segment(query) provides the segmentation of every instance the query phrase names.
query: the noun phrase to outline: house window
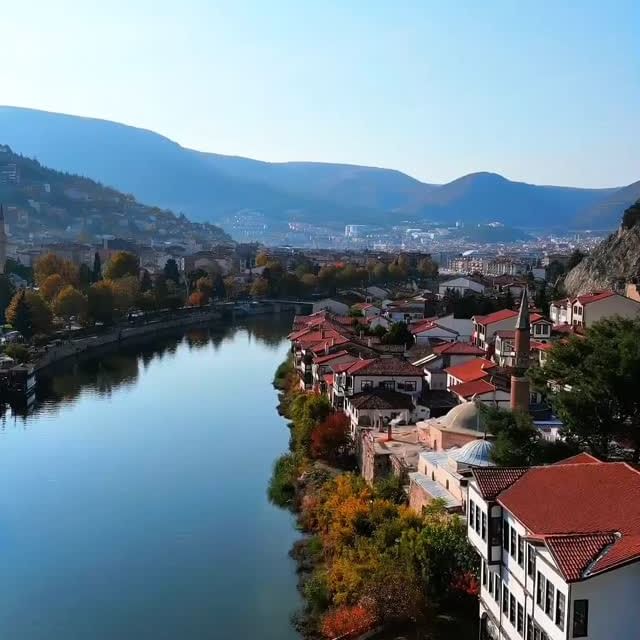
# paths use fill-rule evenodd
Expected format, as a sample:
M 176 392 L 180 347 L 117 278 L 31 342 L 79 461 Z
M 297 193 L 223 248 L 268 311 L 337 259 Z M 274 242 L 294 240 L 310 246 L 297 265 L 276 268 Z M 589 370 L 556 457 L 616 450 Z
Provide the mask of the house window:
M 449 481 L 450 480 L 446 479 L 446 489 L 449 490 Z M 484 517 L 484 514 L 483 515 Z
M 586 637 L 588 634 L 588 600 L 584 599 L 579 600 L 575 600 L 573 604 L 573 638 Z
M 434 481 L 435 481 L 435 473 L 433 470 L 431 473 L 431 480 Z
M 502 521 L 500 517 L 492 517 L 490 520 L 490 542 L 492 546 L 499 546 L 501 542 L 501 525 Z
M 532 619 L 530 615 L 527 615 L 527 625 L 526 636 L 527 640 L 533 640 L 534 636 L 533 629 L 533 623 Z
M 513 627 L 516 623 L 516 603 L 514 595 L 510 594 L 510 598 L 509 620 Z
M 486 541 L 487 537 L 487 519 L 486 515 L 483 511 L 481 514 L 481 538 Z M 447 480 L 447 485 L 448 485 L 448 481 Z M 447 487 L 448 490 L 448 486 Z
M 395 388 L 395 382 L 392 380 L 385 380 L 381 382 L 380 382 L 378 386 L 383 389 L 390 390 L 394 390 Z
M 556 595 L 555 624 L 562 630 L 564 630 L 565 612 L 565 598 L 564 594 L 558 591 Z
M 521 567 L 524 567 L 524 541 L 522 537 L 518 535 L 518 555 L 517 559 L 518 563 Z
M 495 575 L 492 571 L 488 571 L 488 589 L 489 593 L 493 594 L 494 584 L 494 575 Z
M 506 586 L 506 585 L 503 584 L 502 591 L 502 610 L 504 614 L 508 614 L 509 602 L 509 592 Z
M 406 381 L 402 382 L 398 382 L 398 390 L 402 390 L 411 392 L 415 392 L 417 389 L 417 382 L 415 381 Z
M 538 570 L 537 575 L 536 604 L 542 608 L 544 590 L 545 586 L 545 578 Z
M 548 579 L 546 582 L 546 590 L 545 605 L 544 609 L 546 614 L 550 617 L 554 616 L 553 615 L 554 599 L 554 586 Z
M 520 636 L 523 636 L 524 632 L 524 610 L 522 604 L 518 603 L 517 606 L 517 614 L 516 629 Z
M 364 390 L 368 390 L 373 388 L 373 381 L 371 380 L 363 380 L 361 383 L 361 389 Z
M 482 585 L 483 585 L 486 589 L 488 580 L 487 571 L 487 566 L 485 561 L 483 559 L 481 566 Z
M 517 534 L 515 529 L 512 526 L 510 533 L 510 554 L 515 560 L 516 556 L 516 538 Z
M 494 577 L 494 590 L 493 595 L 495 602 L 499 604 L 500 596 L 501 584 L 501 580 L 498 574 L 496 573 Z
M 503 527 L 503 546 L 504 550 L 508 552 L 509 550 L 509 545 L 510 527 L 506 520 L 504 520 Z
M 533 548 L 531 545 L 527 545 L 527 575 L 534 578 L 535 564 L 535 553 Z

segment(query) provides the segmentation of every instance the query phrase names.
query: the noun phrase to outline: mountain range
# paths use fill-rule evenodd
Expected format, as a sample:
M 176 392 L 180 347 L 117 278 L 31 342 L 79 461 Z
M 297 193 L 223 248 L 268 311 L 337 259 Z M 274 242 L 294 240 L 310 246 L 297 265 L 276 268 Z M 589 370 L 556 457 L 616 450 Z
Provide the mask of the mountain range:
M 259 211 L 270 224 L 297 221 L 338 228 L 348 224 L 390 225 L 404 223 L 417 224 L 425 220 L 449 223 L 459 220 L 478 224 L 494 221 L 521 228 L 615 228 L 623 210 L 640 196 L 640 181 L 628 186 L 597 189 L 536 185 L 511 181 L 495 173 L 483 172 L 469 174 L 443 185 L 422 182 L 396 170 L 355 165 L 308 162 L 271 163 L 248 158 L 200 152 L 186 148 L 157 133 L 109 121 L 0 105 L 0 142 L 55 169 L 87 176 L 131 194 L 139 200 L 184 213 L 194 220 L 216 222 L 242 212 Z

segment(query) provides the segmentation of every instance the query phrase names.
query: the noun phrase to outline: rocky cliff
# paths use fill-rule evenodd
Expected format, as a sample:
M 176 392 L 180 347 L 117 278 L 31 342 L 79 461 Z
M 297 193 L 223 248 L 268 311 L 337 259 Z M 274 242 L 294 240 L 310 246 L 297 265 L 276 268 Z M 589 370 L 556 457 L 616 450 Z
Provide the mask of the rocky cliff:
M 640 276 L 640 224 L 636 224 L 629 228 L 621 227 L 616 233 L 612 234 L 599 245 L 573 269 L 568 274 L 565 280 L 565 287 L 568 295 L 580 295 L 590 291 L 614 288 L 619 288 L 631 280 Z

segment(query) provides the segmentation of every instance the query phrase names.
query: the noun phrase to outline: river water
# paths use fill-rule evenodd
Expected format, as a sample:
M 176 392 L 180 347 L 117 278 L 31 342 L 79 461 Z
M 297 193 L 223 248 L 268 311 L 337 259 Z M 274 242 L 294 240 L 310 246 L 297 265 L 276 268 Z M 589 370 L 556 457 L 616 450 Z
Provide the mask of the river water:
M 274 459 L 288 447 L 288 431 L 275 409 L 277 398 L 271 383 L 276 367 L 285 357 L 290 318 L 263 318 L 238 328 L 195 330 L 65 368 L 40 387 L 37 405 L 24 417 L 5 409 L 0 436 L 0 637 L 15 640 L 160 640 L 225 639 L 296 640 L 288 619 L 299 604 L 294 566 L 287 553 L 297 536 L 292 515 L 267 503 L 266 488 Z

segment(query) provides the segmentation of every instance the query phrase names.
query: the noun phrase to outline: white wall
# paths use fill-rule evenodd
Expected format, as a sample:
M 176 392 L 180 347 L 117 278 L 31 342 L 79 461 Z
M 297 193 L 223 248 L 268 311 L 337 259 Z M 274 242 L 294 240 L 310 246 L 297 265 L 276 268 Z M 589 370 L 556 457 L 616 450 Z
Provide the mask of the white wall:
M 640 303 L 623 296 L 616 295 L 599 301 L 590 303 L 585 306 L 583 310 L 583 323 L 586 327 L 590 327 L 596 322 L 602 319 L 616 315 L 628 318 L 632 318 L 637 317 L 640 312 Z

